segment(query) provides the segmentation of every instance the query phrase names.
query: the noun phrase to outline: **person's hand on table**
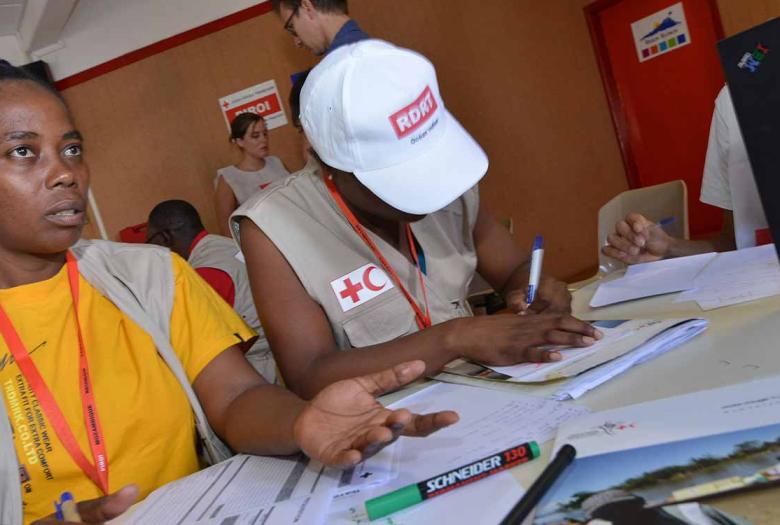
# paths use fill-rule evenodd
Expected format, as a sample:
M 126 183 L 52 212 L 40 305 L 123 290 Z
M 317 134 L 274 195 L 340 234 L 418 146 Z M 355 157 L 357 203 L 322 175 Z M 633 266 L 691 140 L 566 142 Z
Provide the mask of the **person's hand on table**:
M 489 365 L 507 366 L 525 362 L 541 362 L 558 361 L 563 358 L 558 351 L 549 347 L 585 347 L 590 346 L 603 337 L 602 333 L 590 324 L 567 314 L 558 314 L 544 313 L 532 315 L 518 315 L 513 313 L 457 319 L 453 321 L 453 340 L 460 348 L 459 354 L 471 360 Z
M 662 227 L 639 214 L 633 213 L 616 224 L 615 232 L 609 234 L 607 238 L 608 244 L 601 249 L 604 254 L 627 264 L 645 263 L 659 260 L 668 255 L 673 238 L 667 234 Z
M 137 500 L 139 493 L 137 485 L 127 485 L 118 491 L 106 496 L 95 499 L 82 501 L 77 503 L 77 509 L 81 519 L 81 523 L 94 524 L 102 524 L 118 517 L 130 508 Z M 31 525 L 73 525 L 74 522 L 62 521 L 58 520 L 54 514 L 38 520 Z
M 336 382 L 322 390 L 299 415 L 294 426 L 294 440 L 308 456 L 331 466 L 350 467 L 371 456 L 403 435 L 423 437 L 457 422 L 458 416 L 453 410 L 420 415 L 412 413 L 405 409 L 393 410 L 385 408 L 376 400 L 376 396 L 397 389 L 421 376 L 425 369 L 423 361 L 411 361 L 377 373 Z
M 572 297 L 565 282 L 549 277 L 541 277 L 539 286 L 533 302 L 530 306 L 527 304 L 528 286 L 521 289 L 511 291 L 506 294 L 506 299 L 507 307 L 513 312 L 521 314 L 534 313 L 570 313 Z

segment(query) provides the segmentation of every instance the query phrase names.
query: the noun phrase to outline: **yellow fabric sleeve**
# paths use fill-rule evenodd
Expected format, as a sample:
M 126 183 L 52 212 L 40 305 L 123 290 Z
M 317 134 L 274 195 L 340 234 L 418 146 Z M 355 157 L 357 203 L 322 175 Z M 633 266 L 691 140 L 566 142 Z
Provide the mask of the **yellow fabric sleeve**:
M 178 255 L 172 253 L 172 259 L 175 287 L 175 296 L 171 319 L 171 343 L 181 361 L 191 383 L 195 381 L 198 375 L 209 362 L 222 352 L 234 345 L 243 343 L 257 335 L 225 301 Z

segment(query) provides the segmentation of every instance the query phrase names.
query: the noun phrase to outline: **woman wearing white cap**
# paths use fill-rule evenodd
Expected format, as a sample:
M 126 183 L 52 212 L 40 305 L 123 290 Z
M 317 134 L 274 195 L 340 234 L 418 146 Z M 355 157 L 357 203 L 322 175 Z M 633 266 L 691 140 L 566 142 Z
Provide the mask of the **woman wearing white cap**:
M 496 365 L 561 359 L 560 353 L 539 348 L 547 344 L 588 346 L 602 335 L 588 324 L 569 316 L 570 297 L 563 283 L 543 278 L 535 303 L 529 309 L 523 298 L 528 281 L 527 255 L 516 247 L 508 233 L 480 206 L 476 184 L 487 171 L 488 157 L 446 109 L 440 96 L 433 65 L 421 55 L 380 41 L 371 40 L 340 48 L 327 56 L 309 75 L 301 96 L 301 120 L 306 134 L 323 167 L 324 177 L 314 170 L 304 170 L 266 192 L 254 196 L 233 214 L 230 226 L 246 257 L 255 300 L 278 364 L 288 387 L 307 398 L 337 379 L 382 368 L 413 357 L 425 361 L 430 374 L 458 356 Z M 471 317 L 464 297 L 476 270 L 504 295 L 512 309 L 536 314 Z

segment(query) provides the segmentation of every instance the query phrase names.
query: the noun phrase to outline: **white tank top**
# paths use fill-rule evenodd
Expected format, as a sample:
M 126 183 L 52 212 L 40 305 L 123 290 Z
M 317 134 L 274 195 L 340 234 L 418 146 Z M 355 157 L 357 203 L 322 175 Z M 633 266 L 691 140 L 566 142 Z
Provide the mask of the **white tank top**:
M 279 158 L 275 156 L 269 156 L 265 158 L 266 164 L 263 169 L 256 171 L 244 171 L 232 165 L 224 167 L 218 170 L 215 182 L 215 187 L 219 177 L 223 177 L 232 190 L 239 205 L 243 204 L 247 200 L 255 193 L 266 188 L 268 185 L 289 175 Z

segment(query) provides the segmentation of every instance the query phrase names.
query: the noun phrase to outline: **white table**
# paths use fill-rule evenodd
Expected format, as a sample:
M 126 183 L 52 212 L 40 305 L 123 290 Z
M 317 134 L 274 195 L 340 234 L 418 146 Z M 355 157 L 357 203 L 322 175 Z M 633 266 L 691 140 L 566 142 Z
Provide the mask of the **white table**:
M 588 304 L 598 284 L 594 282 L 574 293 L 573 314 L 587 320 L 648 318 L 702 317 L 710 321 L 708 329 L 695 339 L 666 354 L 632 369 L 589 392 L 576 402 L 596 411 L 728 385 L 780 374 L 780 296 L 704 312 L 693 302 L 673 303 L 677 293 L 592 309 Z M 712 501 L 718 508 L 749 519 L 756 524 L 780 524 L 780 488 L 718 498 Z M 536 461 L 514 471 L 517 479 L 527 487 L 543 468 L 551 451 L 552 443 L 547 443 L 542 450 L 542 461 Z

